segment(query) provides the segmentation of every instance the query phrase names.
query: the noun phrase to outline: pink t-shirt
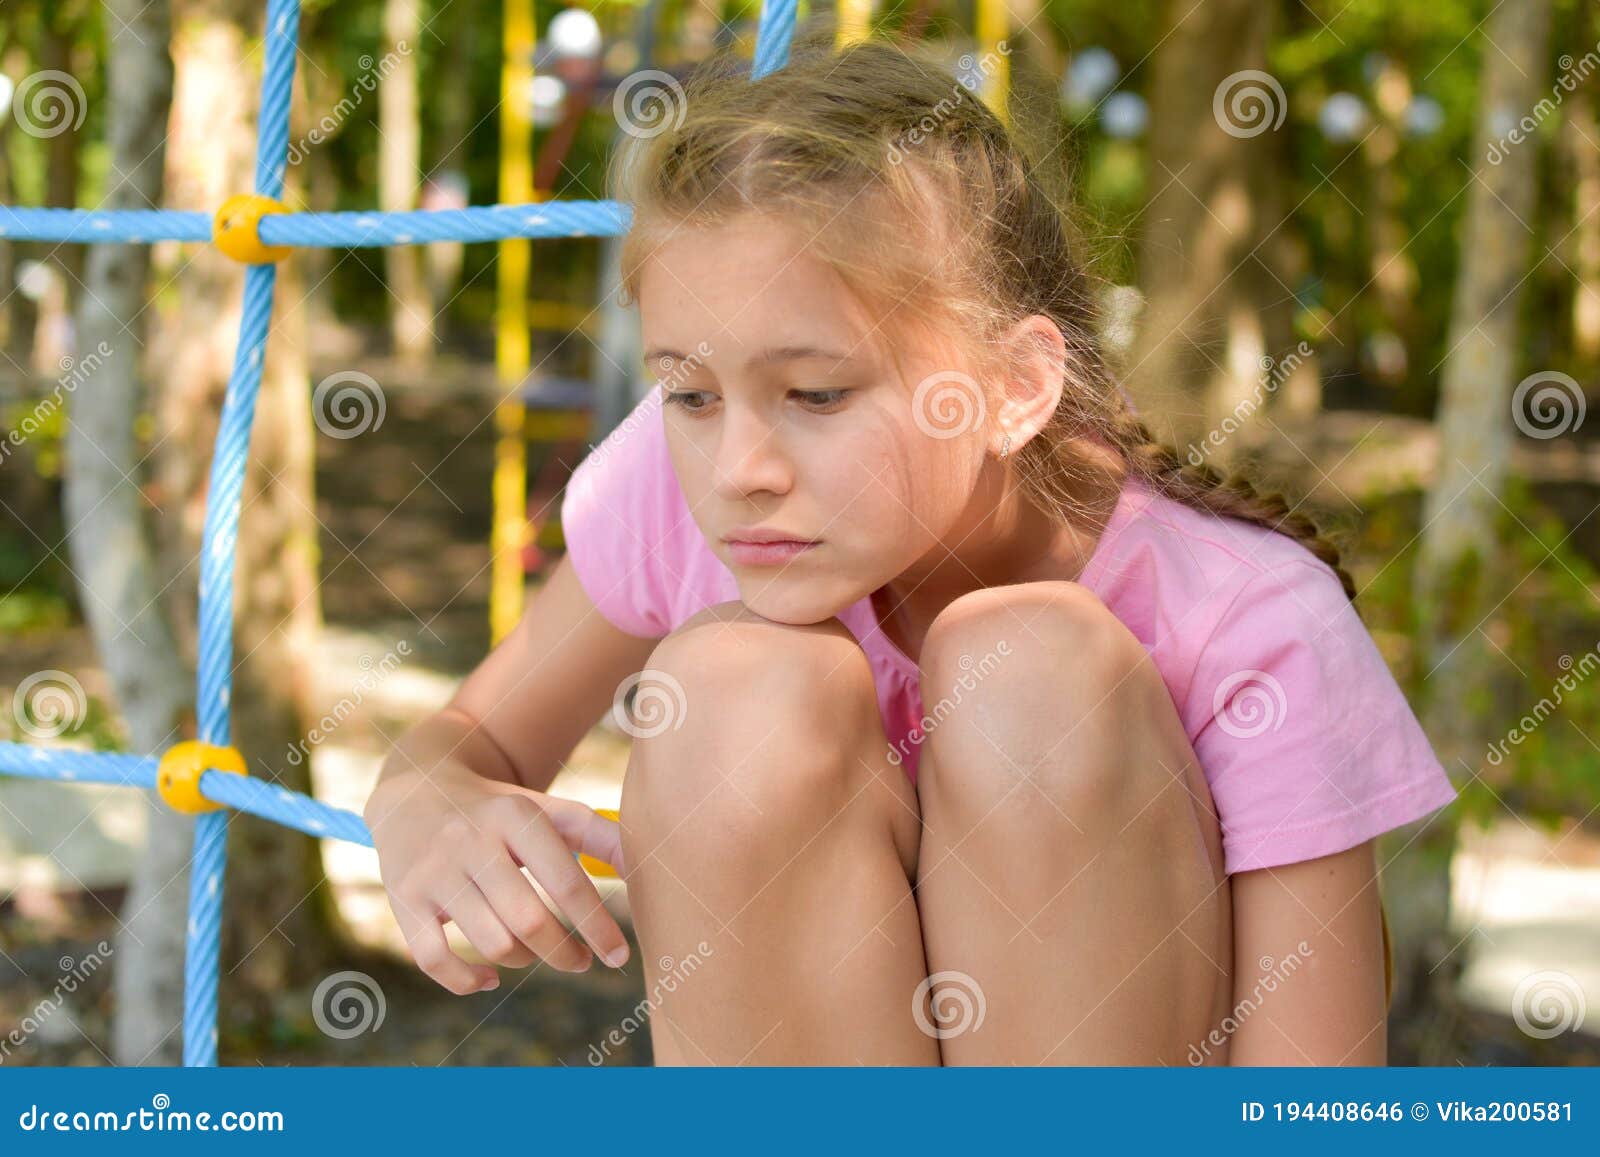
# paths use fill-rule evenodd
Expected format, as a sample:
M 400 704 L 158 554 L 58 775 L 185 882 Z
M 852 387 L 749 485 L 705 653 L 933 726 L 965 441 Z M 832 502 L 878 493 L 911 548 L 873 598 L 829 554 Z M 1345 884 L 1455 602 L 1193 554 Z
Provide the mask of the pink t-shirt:
M 1292 538 L 1240 520 L 1209 515 L 1159 495 L 1131 478 L 1080 579 L 1139 639 L 1162 674 L 1213 794 L 1222 827 L 1227 872 L 1259 869 L 1329 855 L 1425 815 L 1452 801 L 1457 794 L 1395 680 L 1333 571 Z M 561 515 L 569 557 L 583 588 L 606 619 L 633 636 L 662 637 L 709 604 L 739 599 L 736 583 L 694 524 L 669 458 L 657 386 L 577 468 L 566 489 Z M 837 615 L 860 642 L 871 664 L 887 738 L 914 782 L 923 711 L 917 666 L 881 631 L 869 596 Z

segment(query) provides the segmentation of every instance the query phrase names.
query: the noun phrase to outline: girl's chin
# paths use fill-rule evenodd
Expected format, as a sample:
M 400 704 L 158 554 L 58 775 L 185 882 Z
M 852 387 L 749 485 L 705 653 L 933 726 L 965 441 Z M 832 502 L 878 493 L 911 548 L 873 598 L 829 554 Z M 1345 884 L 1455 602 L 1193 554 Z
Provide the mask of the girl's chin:
M 824 598 L 806 597 L 804 592 L 789 592 L 776 589 L 778 584 L 771 584 L 762 589 L 748 591 L 741 589 L 740 596 L 746 607 L 766 619 L 786 625 L 802 626 L 823 622 L 836 616 L 856 601 L 839 604 Z

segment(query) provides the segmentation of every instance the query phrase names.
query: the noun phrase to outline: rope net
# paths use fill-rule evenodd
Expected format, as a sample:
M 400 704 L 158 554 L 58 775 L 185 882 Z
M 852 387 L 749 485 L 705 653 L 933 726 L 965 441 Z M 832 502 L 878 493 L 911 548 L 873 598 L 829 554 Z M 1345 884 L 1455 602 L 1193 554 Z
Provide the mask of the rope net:
M 372 846 L 372 837 L 361 816 L 217 765 L 231 752 L 229 712 L 233 637 L 233 581 L 243 482 L 274 297 L 276 265 L 263 262 L 246 267 L 241 328 L 211 463 L 199 582 L 198 742 L 160 757 L 81 751 L 0 742 L 0 774 L 73 782 L 98 782 L 156 790 L 172 803 L 175 779 L 182 779 L 197 806 L 222 805 L 196 814 L 186 935 L 183 1058 L 189 1068 L 217 1064 L 217 994 L 228 808 L 246 812 L 310 835 Z M 509 239 L 619 235 L 627 230 L 631 215 L 626 204 L 595 199 L 409 212 L 266 213 L 254 223 L 255 239 L 263 247 L 376 247 L 441 241 L 485 242 Z M 0 206 L 0 238 L 68 243 L 210 242 L 217 239 L 215 218 L 199 212 L 35 209 Z M 276 202 L 282 192 L 288 154 L 289 117 L 301 0 L 268 0 L 255 177 L 256 195 Z M 756 80 L 786 64 L 796 22 L 798 0 L 764 0 L 750 74 Z

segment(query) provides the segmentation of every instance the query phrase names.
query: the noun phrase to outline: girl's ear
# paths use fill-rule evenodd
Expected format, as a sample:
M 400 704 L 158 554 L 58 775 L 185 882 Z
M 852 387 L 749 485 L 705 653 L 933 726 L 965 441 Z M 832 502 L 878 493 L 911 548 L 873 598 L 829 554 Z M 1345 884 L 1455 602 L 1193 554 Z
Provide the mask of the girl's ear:
M 1033 314 L 1015 323 L 1002 338 L 1002 354 L 1009 369 L 991 437 L 991 451 L 998 454 L 1005 436 L 1010 436 L 1009 453 L 1014 454 L 1045 425 L 1058 406 L 1064 386 L 1067 354 L 1065 339 L 1054 321 L 1043 314 Z

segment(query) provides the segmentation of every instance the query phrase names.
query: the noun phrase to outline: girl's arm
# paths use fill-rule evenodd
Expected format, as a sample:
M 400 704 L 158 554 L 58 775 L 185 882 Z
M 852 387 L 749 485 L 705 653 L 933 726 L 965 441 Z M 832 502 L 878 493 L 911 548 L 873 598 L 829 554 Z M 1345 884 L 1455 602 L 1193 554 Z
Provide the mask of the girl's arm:
M 579 582 L 569 555 L 560 560 L 513 630 L 462 683 L 446 708 L 476 721 L 478 730 L 498 747 L 520 786 L 542 791 L 546 789 L 571 751 L 611 706 L 621 682 L 644 666 L 658 640 L 630 635 L 613 625 L 594 605 Z
M 657 640 L 629 635 L 613 625 L 594 606 L 579 583 L 569 558 L 563 558 L 531 600 L 515 628 L 465 679 L 445 707 L 404 734 L 381 771 L 377 785 L 440 765 L 446 752 L 481 777 L 540 791 L 546 790 L 570 752 L 611 705 L 619 684 L 644 665 Z
M 457 995 L 496 986 L 496 966 L 525 967 L 540 958 L 559 970 L 583 970 L 592 962 L 581 940 L 614 966 L 627 959 L 626 939 L 572 852 L 586 852 L 622 869 L 620 829 L 584 805 L 543 792 L 573 748 L 611 703 L 619 683 L 645 663 L 656 641 L 627 635 L 604 618 L 589 600 L 565 559 L 535 596 L 514 631 L 470 674 L 447 706 L 409 729 L 395 742 L 364 809 L 392 908 L 415 961 L 426 974 Z M 449 946 L 442 927 L 452 921 L 489 963 L 471 965 Z M 552 900 L 549 907 L 521 872 L 525 867 Z M 578 934 L 568 934 L 551 909 L 564 913 Z
M 1234 1018 L 1238 1026 L 1231 1039 L 1230 1063 L 1237 1066 L 1282 1065 L 1384 1065 L 1387 1060 L 1387 1014 L 1380 906 L 1373 846 L 1370 840 L 1341 853 L 1279 867 L 1242 872 L 1232 876 L 1234 929 Z

